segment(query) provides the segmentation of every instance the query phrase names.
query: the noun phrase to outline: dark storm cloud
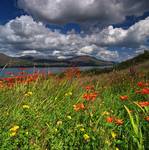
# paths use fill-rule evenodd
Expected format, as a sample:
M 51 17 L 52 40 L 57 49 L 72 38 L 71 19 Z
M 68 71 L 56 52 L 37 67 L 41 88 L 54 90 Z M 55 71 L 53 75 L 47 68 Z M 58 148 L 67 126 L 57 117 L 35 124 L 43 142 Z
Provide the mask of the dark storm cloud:
M 53 0 L 23 0 L 18 0 L 18 6 L 23 9 L 28 13 L 33 16 L 37 19 L 51 23 L 59 23 L 76 22 L 80 22 L 80 23 L 84 22 L 88 22 L 92 23 L 94 22 L 98 22 L 101 24 L 106 24 L 117 23 L 122 22 L 125 18 L 126 16 L 133 15 L 140 15 L 144 13 L 145 11 L 149 10 L 149 1 L 147 0 Z

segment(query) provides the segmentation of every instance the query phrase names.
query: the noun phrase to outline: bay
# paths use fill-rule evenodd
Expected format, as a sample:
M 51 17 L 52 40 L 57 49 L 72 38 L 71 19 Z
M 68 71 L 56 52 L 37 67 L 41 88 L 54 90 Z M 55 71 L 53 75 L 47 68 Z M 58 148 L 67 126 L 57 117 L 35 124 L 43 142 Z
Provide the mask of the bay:
M 0 78 L 7 77 L 9 77 L 17 75 L 23 70 L 23 71 L 29 74 L 31 74 L 35 72 L 35 71 L 37 72 L 52 73 L 61 73 L 70 68 L 71 67 L 43 67 L 45 68 L 41 67 L 29 67 L 31 68 L 27 68 L 26 67 L 24 71 L 23 69 L 25 68 L 3 68 L 0 69 Z M 83 67 L 76 67 L 78 68 L 82 71 L 85 71 L 93 69 L 99 69 L 110 68 L 113 66 L 85 66 Z

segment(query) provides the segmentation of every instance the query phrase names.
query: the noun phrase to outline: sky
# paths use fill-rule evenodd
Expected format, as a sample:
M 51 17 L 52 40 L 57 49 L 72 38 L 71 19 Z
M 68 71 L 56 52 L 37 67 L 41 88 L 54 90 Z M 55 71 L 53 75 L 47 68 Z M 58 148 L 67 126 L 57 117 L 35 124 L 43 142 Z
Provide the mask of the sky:
M 114 61 L 122 61 L 133 57 L 149 49 L 149 4 L 148 0 L 53 0 L 0 0 L 0 53 L 4 53 L 11 56 L 19 56 L 30 55 L 48 58 L 55 57 L 60 59 L 83 55 L 89 55 L 100 59 Z

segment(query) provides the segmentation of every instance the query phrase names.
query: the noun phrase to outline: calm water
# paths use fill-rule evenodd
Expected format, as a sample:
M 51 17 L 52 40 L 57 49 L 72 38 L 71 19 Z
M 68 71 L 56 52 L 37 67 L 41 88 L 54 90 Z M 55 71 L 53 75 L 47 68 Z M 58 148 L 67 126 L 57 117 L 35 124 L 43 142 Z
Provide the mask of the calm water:
M 54 67 L 40 68 L 36 67 L 38 68 L 24 68 L 26 69 L 25 72 L 30 73 L 28 74 L 35 72 L 33 71 L 44 72 L 59 73 L 63 72 L 70 67 Z M 17 68 L 8 68 L 2 69 L 1 67 L 0 72 L 0 78 L 5 77 L 10 77 L 11 75 L 11 73 L 15 75 L 18 75 L 19 72 L 21 72 L 21 70 Z M 112 66 L 87 66 L 85 67 L 76 67 L 78 68 L 82 71 L 94 69 L 99 69 L 108 68 Z

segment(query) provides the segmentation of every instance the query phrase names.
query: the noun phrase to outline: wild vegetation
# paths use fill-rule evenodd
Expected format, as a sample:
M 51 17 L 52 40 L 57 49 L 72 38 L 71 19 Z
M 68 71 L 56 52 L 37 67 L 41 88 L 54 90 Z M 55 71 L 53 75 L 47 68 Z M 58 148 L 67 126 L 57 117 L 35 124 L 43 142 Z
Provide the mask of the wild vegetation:
M 45 74 L 36 72 L 30 75 L 26 73 L 25 68 L 20 68 L 20 72 L 18 76 L 1 79 L 0 84 L 0 147 L 3 150 L 20 150 L 60 150 L 64 149 L 73 150 L 91 150 L 89 149 L 98 150 L 145 150 L 149 149 L 149 138 L 148 134 L 149 126 L 149 70 L 146 68 L 149 67 L 149 61 L 132 68 L 120 71 L 115 70 L 107 74 L 108 73 L 97 75 L 89 73 L 82 73 L 77 69 L 72 68 L 67 70 L 63 75 Z
M 130 66 L 139 64 L 147 61 L 148 59 L 149 61 L 149 50 L 145 50 L 144 53 L 140 54 L 133 58 L 122 62 L 120 63 L 116 66 L 118 70 L 119 69 L 124 69 L 130 67 Z

